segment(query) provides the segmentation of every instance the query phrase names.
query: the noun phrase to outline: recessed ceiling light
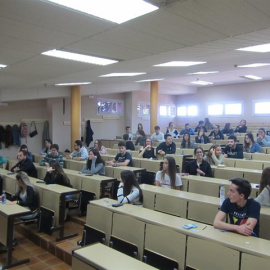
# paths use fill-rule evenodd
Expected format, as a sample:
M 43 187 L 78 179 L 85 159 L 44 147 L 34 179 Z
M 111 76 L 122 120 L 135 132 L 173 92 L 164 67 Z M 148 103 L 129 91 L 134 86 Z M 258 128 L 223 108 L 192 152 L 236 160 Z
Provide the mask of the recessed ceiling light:
M 100 77 L 121 77 L 136 76 L 145 74 L 147 73 L 109 73 L 111 74 L 107 74 L 99 76 Z
M 161 79 L 150 79 L 135 81 L 136 82 L 146 82 L 159 81 L 164 80 L 164 78 L 159 78 Z
M 83 85 L 87 85 L 92 83 L 90 82 L 72 82 L 70 83 L 59 83 L 54 85 L 57 86 L 68 86 Z
M 214 83 L 205 81 L 198 80 L 196 81 L 191 82 L 192 84 L 205 85 L 211 85 Z
M 245 76 L 240 76 L 247 79 L 256 80 L 260 80 L 263 78 L 261 77 L 256 76 L 252 75 L 243 75 Z
M 109 59 L 101 58 L 93 56 L 86 55 L 68 52 L 54 49 L 54 50 L 47 51 L 42 53 L 44 55 L 60 58 L 70 60 L 82 62 L 86 63 L 99 65 L 103 65 L 103 66 L 115 63 L 119 62 L 118 61 Z
M 7 67 L 7 65 L 0 64 L 0 69 L 3 68 Z
M 85 13 L 107 20 L 114 22 L 119 24 L 154 11 L 159 8 L 155 6 L 142 0 L 98 0 L 78 0 L 74 1 L 68 0 L 46 0 L 78 11 Z
M 219 73 L 219 71 L 204 71 L 206 72 L 201 72 L 189 73 L 186 75 L 201 75 L 210 74 Z
M 261 53 L 270 52 L 270 43 L 267 44 L 263 44 L 261 45 L 251 46 L 237 49 L 235 50 L 243 51 L 258 52 L 263 52 Z
M 155 65 L 153 66 L 166 67 L 183 67 L 197 65 L 201 64 L 205 64 L 207 62 L 203 62 L 187 61 L 170 61 L 172 62 L 168 62 L 160 64 Z
M 244 68 L 248 67 L 246 68 L 250 67 L 252 68 L 253 67 L 259 67 L 266 66 L 270 65 L 270 63 L 253 63 L 255 64 L 241 65 L 236 67 Z

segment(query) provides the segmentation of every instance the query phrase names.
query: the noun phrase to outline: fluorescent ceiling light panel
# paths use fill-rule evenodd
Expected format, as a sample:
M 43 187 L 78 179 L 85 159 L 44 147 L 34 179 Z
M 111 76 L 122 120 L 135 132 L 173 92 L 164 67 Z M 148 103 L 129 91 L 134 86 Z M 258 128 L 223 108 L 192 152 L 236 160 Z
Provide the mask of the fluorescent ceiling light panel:
M 0 64 L 0 69 L 3 68 L 7 67 L 7 65 Z
M 111 74 L 107 74 L 99 76 L 100 77 L 123 77 L 136 76 L 145 74 L 147 73 L 109 73 Z
M 251 75 L 245 75 L 241 77 L 253 80 L 261 80 L 262 78 L 257 76 Z
M 191 82 L 192 84 L 205 85 L 211 85 L 214 83 L 203 81 L 197 80 L 199 81 L 195 81 Z
M 264 53 L 266 52 L 270 52 L 270 43 L 266 44 L 259 45 L 253 46 L 251 46 L 237 49 L 235 50 L 243 51 L 258 52 Z
M 54 85 L 57 86 L 67 86 L 82 85 L 87 85 L 92 83 L 90 82 L 72 82 L 70 83 L 59 83 Z
M 255 67 L 259 67 L 266 66 L 270 65 L 270 63 L 253 63 L 255 64 L 241 65 L 236 67 L 242 68 L 246 68 L 247 66 L 247 68 L 252 67 L 250 68 Z
M 207 63 L 205 62 L 186 61 L 170 61 L 172 62 L 168 62 L 160 64 L 155 65 L 153 66 L 166 67 L 184 67 L 196 65 L 203 64 Z
M 119 62 L 118 61 L 92 56 L 80 54 L 69 52 L 58 50 L 54 49 L 54 50 L 47 51 L 42 53 L 44 55 L 60 58 L 70 60 L 82 62 L 92 64 L 101 65 L 103 66 L 115 63 Z
M 219 71 L 204 71 L 206 72 L 201 72 L 189 73 L 186 75 L 203 75 L 210 74 L 219 73 Z
M 159 81 L 164 80 L 164 78 L 159 78 L 161 79 L 150 79 L 135 81 L 136 82 L 146 82 Z
M 159 8 L 155 6 L 142 0 L 46 0 L 78 11 L 88 14 L 110 21 L 114 22 L 119 24 L 154 11 Z

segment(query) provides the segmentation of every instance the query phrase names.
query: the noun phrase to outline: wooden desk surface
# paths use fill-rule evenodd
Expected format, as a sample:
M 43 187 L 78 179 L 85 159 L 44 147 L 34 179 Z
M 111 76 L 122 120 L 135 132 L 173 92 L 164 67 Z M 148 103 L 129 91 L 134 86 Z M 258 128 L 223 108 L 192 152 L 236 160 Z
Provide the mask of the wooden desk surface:
M 92 266 L 97 269 L 103 269 L 118 270 L 122 269 L 139 270 L 137 269 L 144 270 L 152 270 L 157 269 L 140 261 L 122 253 L 115 250 L 109 247 L 99 243 L 92 245 L 74 251 L 73 256 L 88 265 Z
M 139 220 L 146 222 L 150 224 L 159 225 L 167 227 L 182 233 L 186 235 L 192 235 L 194 236 L 198 234 L 203 230 L 204 230 L 207 225 L 198 222 L 192 221 L 178 217 L 163 213 L 144 208 L 143 207 L 126 204 L 120 207 L 112 207 L 111 205 L 118 202 L 110 199 L 101 199 L 99 200 L 90 201 L 90 205 L 93 205 L 103 207 L 111 211 L 116 213 L 128 215 L 134 217 Z M 188 230 L 183 228 L 182 226 L 191 223 L 195 223 L 198 227 L 194 230 Z
M 162 194 L 170 196 L 176 197 L 189 201 L 193 201 L 197 202 L 197 201 L 208 204 L 216 206 L 220 206 L 220 203 L 219 198 L 217 198 L 210 196 L 194 193 L 176 190 L 164 188 L 156 186 L 151 185 L 141 184 L 140 186 L 142 190 L 144 190 L 159 194 Z
M 241 172 L 245 173 L 243 172 L 249 172 L 259 174 L 263 173 L 262 172 L 262 170 L 258 170 L 245 168 L 231 167 L 221 167 L 213 165 L 211 165 L 211 168 L 215 170 L 233 171 Z
M 1 202 L 0 204 L 0 214 L 7 217 L 18 217 L 26 215 L 31 214 L 31 211 L 17 204 L 11 205 L 5 204 L 4 206 Z M 7 203 L 9 202 L 7 199 Z

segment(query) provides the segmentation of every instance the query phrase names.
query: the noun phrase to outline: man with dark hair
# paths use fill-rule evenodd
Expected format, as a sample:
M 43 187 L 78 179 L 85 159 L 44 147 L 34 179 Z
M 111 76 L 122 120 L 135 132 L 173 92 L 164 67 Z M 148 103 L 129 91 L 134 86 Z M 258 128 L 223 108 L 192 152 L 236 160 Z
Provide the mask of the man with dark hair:
M 83 161 L 88 159 L 88 152 L 86 148 L 82 145 L 82 141 L 80 140 L 76 140 L 74 146 L 74 151 L 68 156 L 66 157 L 69 158 L 76 160 Z
M 228 139 L 228 145 L 225 147 L 224 152 L 224 157 L 227 158 L 243 159 L 243 146 L 238 144 L 237 143 L 237 139 L 235 135 L 230 135 Z
M 124 134 L 123 137 L 124 142 L 125 140 L 126 145 L 126 149 L 129 150 L 135 151 L 135 147 L 132 141 L 129 140 L 129 136 L 128 134 Z
M 161 131 L 160 133 L 160 128 L 159 126 L 155 126 L 155 133 L 152 134 L 150 138 L 153 142 L 164 142 L 164 135 Z
M 164 155 L 169 154 L 175 154 L 176 150 L 176 146 L 174 142 L 173 143 L 171 134 L 168 134 L 168 133 L 164 135 L 165 142 L 160 143 L 156 149 L 156 153 L 157 153 L 164 156 Z
M 251 187 L 250 183 L 246 180 L 241 178 L 235 178 L 230 180 L 231 182 L 228 193 L 228 198 L 224 200 L 222 204 L 221 209 L 217 214 L 214 221 L 214 227 L 218 229 L 232 231 L 247 236 L 253 235 L 254 236 L 259 237 L 259 226 L 260 208 L 260 204 L 253 199 L 252 198 L 248 198 L 251 192 Z M 230 225 L 224 221 L 228 214 L 230 223 Z
M 184 135 L 185 133 L 189 133 L 190 135 L 194 135 L 194 130 L 191 128 L 190 127 L 189 123 L 186 123 L 185 125 L 185 129 L 181 130 L 180 135 Z
M 130 135 L 129 136 L 129 140 L 133 140 L 134 136 L 131 132 L 131 127 L 130 126 L 126 126 L 126 134 Z
M 110 161 L 106 161 L 106 164 L 116 167 L 119 166 L 128 166 L 133 167 L 132 158 L 130 154 L 126 150 L 126 144 L 124 141 L 120 141 L 118 144 L 119 150 L 120 153 L 117 154 L 114 159 Z
M 44 139 L 44 144 L 45 148 L 41 150 L 43 151 L 40 152 L 40 155 L 45 155 L 49 153 L 50 153 L 50 149 L 52 144 L 52 140 L 50 139 L 46 139 L 45 141 Z
M 19 161 L 16 165 L 11 168 L 11 172 L 13 172 L 17 173 L 21 171 L 25 172 L 29 175 L 28 176 L 37 178 L 37 171 L 33 163 L 27 156 L 27 152 L 23 150 L 21 151 L 19 151 L 17 157 Z
M 46 156 L 43 158 L 39 164 L 41 166 L 47 166 L 48 168 L 50 160 L 55 160 L 59 162 L 60 165 L 63 169 L 63 165 L 64 165 L 62 154 L 61 156 L 58 152 L 59 148 L 58 144 L 52 144 L 51 147 L 51 153 L 50 153 Z
M 266 135 L 266 132 L 264 128 L 260 128 L 258 132 L 257 143 L 259 143 L 260 146 L 265 147 L 269 147 L 270 145 L 270 136 Z

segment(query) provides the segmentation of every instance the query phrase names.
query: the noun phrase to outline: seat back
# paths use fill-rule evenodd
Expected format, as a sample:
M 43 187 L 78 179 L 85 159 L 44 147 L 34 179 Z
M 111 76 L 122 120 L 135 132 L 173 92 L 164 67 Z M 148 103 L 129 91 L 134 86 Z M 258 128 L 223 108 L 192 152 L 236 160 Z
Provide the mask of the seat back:
M 91 227 L 87 225 L 84 225 L 84 228 L 82 242 L 81 242 L 83 247 L 84 246 L 99 242 L 100 243 L 105 244 L 106 240 L 106 237 L 104 232 L 98 230 Z
M 111 236 L 109 244 L 110 247 L 127 255 L 133 257 L 137 259 L 138 257 L 138 247 L 135 245 L 131 243 L 125 241 L 119 238 L 112 236 Z

